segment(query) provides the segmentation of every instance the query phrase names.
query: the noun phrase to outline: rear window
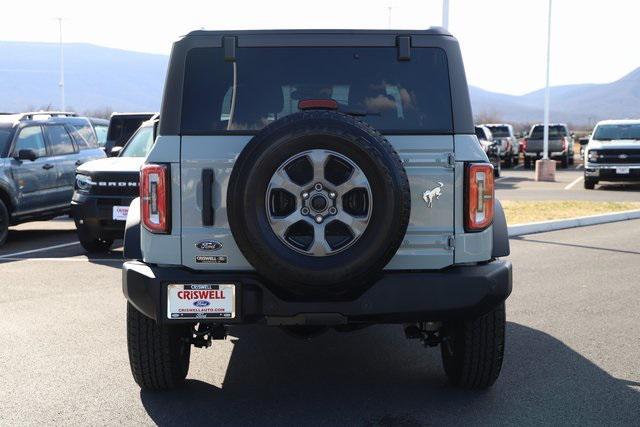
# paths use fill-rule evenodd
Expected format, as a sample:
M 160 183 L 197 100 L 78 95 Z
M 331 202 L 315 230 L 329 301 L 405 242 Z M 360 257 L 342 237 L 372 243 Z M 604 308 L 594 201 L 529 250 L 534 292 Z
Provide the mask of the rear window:
M 72 136 L 76 144 L 80 150 L 89 149 L 98 147 L 98 142 L 95 134 L 90 124 L 89 123 L 85 124 L 74 124 L 68 125 L 68 129 Z
M 104 147 L 106 143 L 107 137 L 108 126 L 102 125 L 94 125 L 94 128 L 96 135 L 99 147 Z
M 499 138 L 506 138 L 511 136 L 508 126 L 488 126 L 494 137 Z
M 549 128 L 549 138 L 560 138 L 568 136 L 565 127 L 561 125 L 550 125 Z M 536 125 L 532 130 L 528 138 L 535 139 L 543 139 L 544 125 Z
M 186 62 L 182 117 L 182 132 L 186 134 L 219 133 L 254 133 L 273 121 L 297 111 L 298 101 L 305 99 L 335 99 L 342 110 L 367 113 L 362 119 L 384 133 L 452 133 L 451 101 L 446 54 L 439 48 L 412 48 L 411 61 L 397 61 L 397 48 L 359 48 L 355 47 L 307 48 L 238 48 L 236 63 L 224 62 L 222 48 L 195 48 L 188 53 Z M 236 69 L 236 84 L 234 92 L 234 65 Z
M 486 140 L 487 138 L 486 136 L 483 128 L 476 126 L 475 129 L 475 133 L 477 138 L 481 140 Z

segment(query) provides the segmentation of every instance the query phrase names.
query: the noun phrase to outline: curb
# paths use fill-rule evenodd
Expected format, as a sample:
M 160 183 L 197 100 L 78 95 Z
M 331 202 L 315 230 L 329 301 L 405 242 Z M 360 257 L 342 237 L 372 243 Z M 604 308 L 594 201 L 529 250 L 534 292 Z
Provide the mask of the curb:
M 508 233 L 509 237 L 514 237 L 524 235 L 572 228 L 614 222 L 635 219 L 640 219 L 640 210 L 630 210 L 612 213 L 595 215 L 566 219 L 545 221 L 508 226 Z

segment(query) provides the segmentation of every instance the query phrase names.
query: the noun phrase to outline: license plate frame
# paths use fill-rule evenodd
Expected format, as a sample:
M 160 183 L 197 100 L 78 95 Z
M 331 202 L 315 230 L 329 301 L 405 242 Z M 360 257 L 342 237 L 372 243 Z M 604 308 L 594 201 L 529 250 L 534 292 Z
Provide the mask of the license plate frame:
M 117 205 L 112 207 L 112 220 L 117 221 L 126 221 L 129 208 L 129 206 L 125 206 Z
M 167 318 L 171 320 L 236 320 L 237 316 L 238 298 L 238 287 L 236 283 L 172 283 L 167 285 L 166 296 Z M 179 291 L 189 291 L 189 293 L 180 295 Z M 223 294 L 223 298 L 219 297 Z M 228 301 L 220 301 L 224 299 Z
M 616 174 L 622 175 L 626 175 L 630 174 L 630 168 L 628 167 L 617 167 L 615 168 Z

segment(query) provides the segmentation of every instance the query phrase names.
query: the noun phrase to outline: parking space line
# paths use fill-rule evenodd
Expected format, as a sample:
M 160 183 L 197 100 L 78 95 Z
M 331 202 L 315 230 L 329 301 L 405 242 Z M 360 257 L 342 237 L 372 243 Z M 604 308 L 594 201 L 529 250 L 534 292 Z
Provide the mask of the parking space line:
M 564 187 L 565 190 L 569 190 L 570 189 L 575 185 L 582 181 L 584 178 L 585 177 L 581 176 L 572 181 L 571 183 Z
M 55 249 L 67 247 L 80 244 L 78 242 L 72 242 L 68 243 L 56 245 L 47 247 L 30 250 L 18 252 L 2 255 L 0 255 L 0 259 L 16 257 L 20 255 L 24 255 L 34 253 Z
M 13 257 L 9 258 L 2 257 L 0 259 L 0 263 L 4 261 L 46 261 L 55 262 L 59 261 L 66 262 L 106 262 L 123 263 L 124 261 L 123 259 L 119 259 L 107 258 L 105 259 L 79 258 L 25 258 Z
M 577 165 L 575 169 L 577 170 L 583 167 L 584 166 L 583 163 L 581 163 Z

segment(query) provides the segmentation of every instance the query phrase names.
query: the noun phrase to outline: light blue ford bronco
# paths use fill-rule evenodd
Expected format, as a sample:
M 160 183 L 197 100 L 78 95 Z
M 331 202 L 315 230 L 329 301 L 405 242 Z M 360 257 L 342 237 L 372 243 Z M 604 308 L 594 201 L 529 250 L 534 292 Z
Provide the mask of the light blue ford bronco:
M 490 387 L 499 375 L 504 350 L 505 304 L 512 287 L 511 264 L 501 258 L 510 254 L 506 223 L 500 204 L 494 197 L 493 169 L 475 135 L 467 85 L 458 41 L 440 28 L 417 31 L 194 31 L 173 45 L 164 92 L 157 139 L 141 170 L 140 197 L 131 204 L 126 224 L 123 290 L 128 301 L 127 330 L 130 362 L 134 380 L 145 389 L 168 389 L 182 384 L 188 372 L 191 346 L 205 347 L 225 336 L 232 325 L 264 325 L 278 327 L 306 337 L 329 328 L 346 332 L 377 324 L 401 324 L 408 338 L 420 339 L 428 346 L 440 345 L 445 373 L 453 385 L 470 388 Z

